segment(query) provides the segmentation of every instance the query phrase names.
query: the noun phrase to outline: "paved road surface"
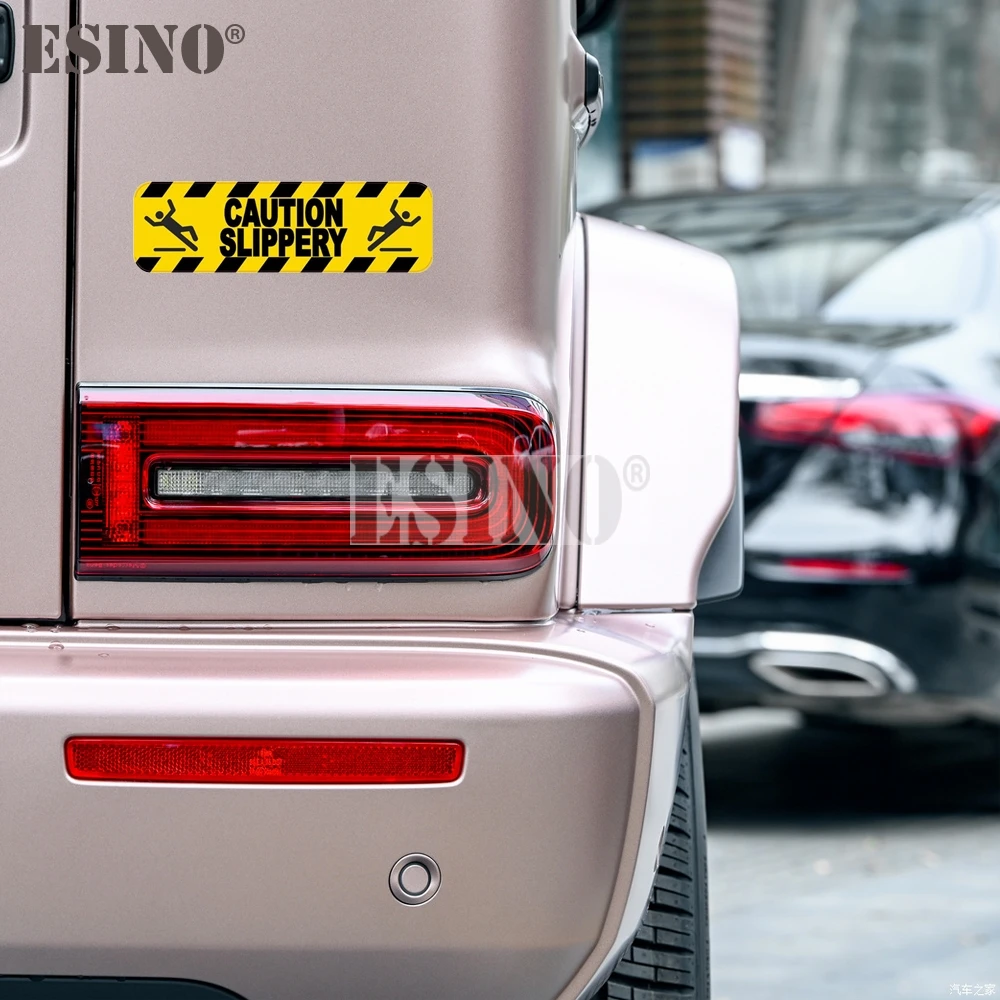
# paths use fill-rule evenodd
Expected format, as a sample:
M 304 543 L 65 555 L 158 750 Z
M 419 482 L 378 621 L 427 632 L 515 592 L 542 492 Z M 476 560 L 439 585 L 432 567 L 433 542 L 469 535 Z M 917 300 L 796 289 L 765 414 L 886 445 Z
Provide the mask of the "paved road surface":
M 895 998 L 938 1000 L 957 995 L 1000 995 L 1000 738 L 993 732 L 917 731 L 887 736 L 802 729 L 793 713 L 757 710 L 709 716 L 703 722 L 709 819 L 710 886 L 712 901 L 713 997 L 717 1000 L 884 1000 Z

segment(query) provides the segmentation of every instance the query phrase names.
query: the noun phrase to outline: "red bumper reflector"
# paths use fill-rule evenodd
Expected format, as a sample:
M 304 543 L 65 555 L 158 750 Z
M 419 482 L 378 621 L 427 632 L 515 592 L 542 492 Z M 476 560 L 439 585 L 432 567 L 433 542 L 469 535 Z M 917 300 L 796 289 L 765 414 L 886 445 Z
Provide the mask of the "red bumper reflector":
M 502 577 L 528 572 L 541 564 L 551 547 L 555 512 L 555 438 L 551 420 L 540 403 L 523 394 L 458 390 L 278 389 L 200 389 L 84 387 L 80 392 L 80 442 L 78 576 L 105 578 L 354 578 Z
M 181 738 L 173 739 L 73 737 L 65 743 L 66 769 L 71 778 L 83 781 L 288 785 L 393 784 L 435 784 L 455 782 L 461 775 L 464 762 L 464 744 L 453 741 L 222 739 Z

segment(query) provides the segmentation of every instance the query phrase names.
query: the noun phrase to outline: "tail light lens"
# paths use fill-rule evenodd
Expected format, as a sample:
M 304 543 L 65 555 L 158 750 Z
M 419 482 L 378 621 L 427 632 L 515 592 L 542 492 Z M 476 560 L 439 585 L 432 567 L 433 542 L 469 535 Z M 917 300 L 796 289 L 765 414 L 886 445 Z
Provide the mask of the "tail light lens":
M 224 739 L 179 738 L 175 739 L 73 737 L 64 744 L 67 773 L 76 780 L 89 781 L 285 784 L 433 784 L 454 782 L 461 776 L 464 760 L 464 744 L 452 741 Z
M 945 465 L 978 456 L 992 436 L 1000 418 L 1000 414 L 946 397 L 928 397 L 869 393 L 850 400 L 801 400 L 757 405 L 753 428 L 759 437 L 773 441 L 804 444 L 824 443 L 851 450 L 880 452 L 918 464 Z
M 482 577 L 523 573 L 540 565 L 552 543 L 555 445 L 551 422 L 538 402 L 516 393 L 494 394 L 462 391 L 109 389 L 83 388 L 80 395 L 79 577 Z
M 753 566 L 753 573 L 762 579 L 780 582 L 903 584 L 911 582 L 913 575 L 910 568 L 900 563 L 876 560 L 835 558 L 807 558 L 791 557 L 772 562 L 756 562 Z

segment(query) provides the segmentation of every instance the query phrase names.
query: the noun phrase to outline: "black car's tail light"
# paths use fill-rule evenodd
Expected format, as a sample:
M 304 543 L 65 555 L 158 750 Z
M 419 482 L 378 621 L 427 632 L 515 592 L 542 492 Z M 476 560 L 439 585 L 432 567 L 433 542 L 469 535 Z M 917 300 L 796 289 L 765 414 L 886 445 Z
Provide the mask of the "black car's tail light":
M 551 424 L 541 405 L 523 395 L 441 390 L 232 390 L 84 388 L 80 395 L 79 577 L 446 577 L 511 575 L 539 566 L 552 542 L 555 443 Z
M 1000 424 L 1000 415 L 965 401 L 943 396 L 867 393 L 846 401 L 841 399 L 808 399 L 758 404 L 754 415 L 753 428 L 755 435 L 766 440 L 794 444 L 828 444 L 854 451 L 872 451 L 896 457 L 918 464 L 950 465 L 980 454 Z
M 866 558 L 808 557 L 784 557 L 774 560 L 755 560 L 752 567 L 754 575 L 769 581 L 834 584 L 906 584 L 912 582 L 914 575 L 912 568 L 897 562 Z

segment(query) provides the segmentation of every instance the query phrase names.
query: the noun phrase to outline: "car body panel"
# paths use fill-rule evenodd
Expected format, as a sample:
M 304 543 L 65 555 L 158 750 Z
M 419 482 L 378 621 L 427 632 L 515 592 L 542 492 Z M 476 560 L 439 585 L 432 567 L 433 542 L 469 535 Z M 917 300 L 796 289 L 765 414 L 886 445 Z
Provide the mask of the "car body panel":
M 331 982 L 350 997 L 578 997 L 605 961 L 635 933 L 655 871 L 664 818 L 669 812 L 688 674 L 690 615 L 560 616 L 548 625 L 529 627 L 411 627 L 136 629 L 1 630 L 0 639 L 5 868 L 0 915 L 0 974 L 175 977 L 210 982 L 254 1000 L 327 997 Z M 381 788 L 163 785 L 73 782 L 65 772 L 62 743 L 73 735 L 247 736 L 461 739 L 467 747 L 465 773 L 455 785 Z M 404 907 L 391 896 L 387 879 L 395 860 L 415 850 L 435 857 L 442 869 L 442 889 L 424 906 Z
M 580 559 L 579 606 L 586 608 L 691 607 L 696 602 L 699 572 L 712 541 L 731 506 L 736 483 L 738 346 L 739 322 L 735 287 L 730 269 L 717 257 L 651 233 L 642 233 L 598 218 L 586 219 L 588 255 L 585 446 L 588 458 L 582 515 L 584 538 Z M 698 468 L 697 480 L 678 473 Z
M 0 89 L 0 291 L 4 330 L 3 362 L 0 366 L 0 427 L 4 428 L 0 456 L 0 550 L 0 619 L 58 619 L 63 607 L 64 426 L 66 419 L 66 316 L 69 105 L 65 78 L 23 73 L 24 45 L 16 46 L 14 74 Z M 65 22 L 69 4 L 61 0 L 10 0 L 16 24 Z
M 432 1 L 411 6 L 383 0 L 342 9 L 293 0 L 276 8 L 258 5 L 241 13 L 245 36 L 213 74 L 86 74 L 80 81 L 78 262 L 74 376 L 77 383 L 154 384 L 441 386 L 517 390 L 537 397 L 554 416 L 562 447 L 568 430 L 569 345 L 558 340 L 569 328 L 559 315 L 560 270 L 573 274 L 571 182 L 575 153 L 566 65 L 575 55 L 568 3 Z M 153 180 L 235 178 L 266 180 L 418 180 L 433 190 L 435 257 L 428 271 L 417 274 L 147 274 L 132 261 L 131 204 L 136 187 Z M 242 584 L 72 582 L 71 606 L 76 618 L 264 619 L 545 619 L 555 612 L 558 560 L 526 578 L 483 585 L 475 581 L 421 585 L 360 583 Z M 197 0 L 82 0 L 81 22 L 196 24 L 213 17 Z

